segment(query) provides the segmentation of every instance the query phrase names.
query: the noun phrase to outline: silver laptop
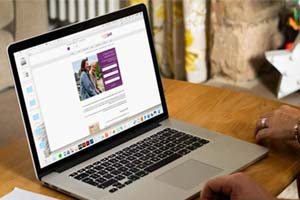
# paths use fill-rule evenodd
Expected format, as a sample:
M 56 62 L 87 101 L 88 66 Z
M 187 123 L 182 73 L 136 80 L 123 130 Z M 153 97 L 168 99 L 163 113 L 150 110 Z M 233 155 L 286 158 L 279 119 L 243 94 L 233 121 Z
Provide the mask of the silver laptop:
M 266 148 L 249 143 L 169 118 L 156 58 L 145 5 L 138 5 L 119 11 L 9 45 L 8 52 L 29 146 L 37 179 L 46 186 L 81 199 L 120 199 L 124 200 L 141 199 L 145 200 L 162 199 L 187 199 L 198 194 L 206 181 L 210 178 L 235 172 L 251 164 L 267 154 Z

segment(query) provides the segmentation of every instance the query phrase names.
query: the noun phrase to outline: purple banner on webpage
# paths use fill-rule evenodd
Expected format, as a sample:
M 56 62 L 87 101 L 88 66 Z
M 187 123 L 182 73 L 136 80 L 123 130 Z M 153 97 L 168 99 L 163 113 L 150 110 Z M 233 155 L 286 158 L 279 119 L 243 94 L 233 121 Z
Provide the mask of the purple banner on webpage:
M 115 48 L 113 48 L 97 54 L 98 59 L 100 67 L 102 74 L 105 91 L 107 91 L 114 88 L 119 86 L 122 85 L 122 80 L 120 72 L 119 67 L 118 61 Z

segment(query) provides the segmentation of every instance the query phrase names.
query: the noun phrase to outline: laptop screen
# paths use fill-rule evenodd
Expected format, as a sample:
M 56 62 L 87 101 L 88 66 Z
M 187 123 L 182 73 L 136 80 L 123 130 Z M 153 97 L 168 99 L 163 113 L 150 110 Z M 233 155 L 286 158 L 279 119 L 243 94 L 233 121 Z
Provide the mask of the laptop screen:
M 162 105 L 146 30 L 143 13 L 141 12 L 63 37 L 14 53 L 17 68 L 36 149 L 41 168 L 45 167 L 115 135 L 163 113 Z

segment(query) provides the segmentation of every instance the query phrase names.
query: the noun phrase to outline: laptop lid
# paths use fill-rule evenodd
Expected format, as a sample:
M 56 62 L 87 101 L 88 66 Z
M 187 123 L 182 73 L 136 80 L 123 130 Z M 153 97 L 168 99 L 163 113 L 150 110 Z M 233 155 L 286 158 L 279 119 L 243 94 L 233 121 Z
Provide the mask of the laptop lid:
M 131 139 L 143 133 L 147 129 L 168 117 L 168 113 L 165 101 L 147 14 L 145 6 L 142 4 L 79 23 L 29 39 L 12 44 L 8 48 L 8 53 L 27 136 L 37 176 L 39 179 L 50 172 L 60 170 L 72 166 Z

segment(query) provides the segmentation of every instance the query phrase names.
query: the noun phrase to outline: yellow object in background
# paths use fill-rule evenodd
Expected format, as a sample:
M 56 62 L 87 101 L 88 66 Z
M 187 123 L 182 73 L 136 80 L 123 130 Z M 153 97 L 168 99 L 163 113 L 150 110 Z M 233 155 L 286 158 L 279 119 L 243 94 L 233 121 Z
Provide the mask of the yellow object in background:
M 207 80 L 206 45 L 206 23 L 205 25 L 207 10 L 207 5 L 205 0 L 127 0 L 128 5 L 133 5 L 143 3 L 147 6 L 150 15 L 157 58 L 161 73 L 164 77 L 173 78 L 181 80 L 186 80 L 195 83 L 200 83 Z
M 300 30 L 299 29 L 299 26 L 292 17 L 289 17 L 288 22 L 289 26 L 290 26 L 296 31 Z
M 149 1 L 147 0 L 129 0 L 129 4 L 132 5 L 139 4 L 140 3 L 144 3 L 149 10 Z
M 207 80 L 207 75 L 206 52 L 206 24 L 205 24 L 207 9 L 206 1 L 183 0 L 184 10 L 185 32 L 185 67 L 187 75 L 187 81 L 195 83 L 199 83 L 203 82 Z

